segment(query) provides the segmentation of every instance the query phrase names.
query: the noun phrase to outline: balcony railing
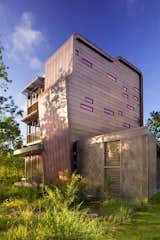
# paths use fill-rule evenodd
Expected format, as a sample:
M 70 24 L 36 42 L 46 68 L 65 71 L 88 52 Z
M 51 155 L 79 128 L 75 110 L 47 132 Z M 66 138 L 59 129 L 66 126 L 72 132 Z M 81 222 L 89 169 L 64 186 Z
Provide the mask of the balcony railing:
M 28 115 L 37 110 L 38 112 L 38 102 L 35 102 L 34 104 L 29 107 L 28 106 L 27 113 Z
M 27 135 L 27 143 L 32 143 L 40 140 L 40 132 L 35 132 L 37 133 L 32 133 Z

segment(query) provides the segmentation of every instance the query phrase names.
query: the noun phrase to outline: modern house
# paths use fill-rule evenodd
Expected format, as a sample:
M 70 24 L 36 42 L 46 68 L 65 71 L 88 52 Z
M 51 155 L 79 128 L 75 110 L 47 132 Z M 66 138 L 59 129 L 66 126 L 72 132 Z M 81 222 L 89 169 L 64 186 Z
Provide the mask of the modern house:
M 113 135 L 120 141 L 116 136 L 119 131 L 127 138 L 131 135 L 133 135 L 134 129 L 140 128 L 140 130 L 135 130 L 139 139 L 138 135 L 143 125 L 143 80 L 141 72 L 133 65 L 122 57 L 113 58 L 80 35 L 74 33 L 45 63 L 45 73 L 44 77 L 38 76 L 21 92 L 26 96 L 27 102 L 27 115 L 22 120 L 27 126 L 27 147 L 15 151 L 16 155 L 25 155 L 26 177 L 28 181 L 41 181 L 54 183 L 58 178 L 61 171 L 67 169 L 71 172 L 76 169 L 82 174 L 90 176 L 85 167 L 84 160 L 89 163 L 92 160 L 83 154 L 82 146 L 86 147 L 84 142 L 89 141 L 97 135 L 109 136 Z M 104 149 L 104 153 L 101 155 L 101 179 L 100 184 L 104 186 L 104 172 L 107 145 Z M 96 177 L 97 170 L 92 166 L 92 180 L 94 173 Z M 99 161 L 100 156 L 96 155 L 95 161 Z M 130 184 L 135 184 L 135 178 L 130 181 Z M 120 172 L 117 181 L 121 182 Z M 120 160 L 116 160 L 118 165 L 120 169 Z M 114 178 L 112 171 L 107 172 Z M 104 143 L 103 136 L 100 143 Z M 118 194 L 121 194 L 120 187 Z M 132 140 L 129 144 L 133 145 Z M 116 149 L 120 147 L 117 144 Z M 123 170 L 126 167 L 124 163 Z M 83 156 L 81 160 L 79 156 Z M 137 164 L 137 172 L 139 170 Z M 127 167 L 124 171 L 128 171 Z M 113 148 L 114 153 L 114 143 Z

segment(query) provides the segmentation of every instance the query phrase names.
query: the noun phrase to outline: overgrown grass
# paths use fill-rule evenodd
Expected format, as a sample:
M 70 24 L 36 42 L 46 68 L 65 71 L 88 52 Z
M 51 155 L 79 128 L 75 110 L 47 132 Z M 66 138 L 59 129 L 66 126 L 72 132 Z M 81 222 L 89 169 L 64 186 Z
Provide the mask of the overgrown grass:
M 86 209 L 86 203 L 81 202 L 83 189 L 85 182 L 79 175 L 73 174 L 71 179 L 66 178 L 55 186 L 51 187 L 46 186 L 40 189 L 17 187 L 13 186 L 0 185 L 0 240 L 44 240 L 97 240 L 149 240 L 160 240 L 160 194 L 158 194 L 148 203 L 141 201 L 130 203 L 123 199 L 108 199 L 101 203 L 99 202 L 95 204 L 93 210 L 99 214 L 97 217 L 91 217 L 89 209 Z
M 94 219 L 89 216 L 87 210 L 82 210 L 77 197 L 80 190 L 83 184 L 80 176 L 73 174 L 72 178 L 63 184 L 63 186 L 60 184 L 51 188 L 46 187 L 40 191 L 32 188 L 24 189 L 20 187 L 11 187 L 10 192 L 7 187 L 6 195 L 3 193 L 3 201 L 0 206 L 0 239 L 16 240 L 20 239 L 27 240 L 45 239 L 68 240 L 99 240 L 108 239 L 104 226 L 99 218 Z M 11 193 L 12 198 L 8 198 L 8 192 Z M 5 189 L 3 189 L 4 193 Z

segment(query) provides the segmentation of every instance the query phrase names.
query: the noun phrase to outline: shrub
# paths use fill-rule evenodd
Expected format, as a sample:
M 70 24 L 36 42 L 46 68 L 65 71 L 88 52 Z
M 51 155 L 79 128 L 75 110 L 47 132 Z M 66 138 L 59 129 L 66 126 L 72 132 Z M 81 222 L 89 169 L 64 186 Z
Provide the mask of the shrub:
M 39 239 L 44 240 L 48 239 L 65 240 L 97 240 L 106 239 L 104 231 L 100 222 L 96 219 L 90 219 L 85 212 L 80 212 L 77 208 L 74 212 L 64 207 L 60 211 L 56 212 L 49 210 L 46 212 L 40 214 L 34 219 L 32 214 L 22 223 L 14 226 L 8 231 L 7 238 L 9 240 L 13 240 L 22 239 L 26 240 L 31 239 L 29 240 L 35 239 L 33 240 Z
M 34 240 L 52 239 L 61 240 L 101 240 L 106 239 L 105 230 L 104 232 L 103 226 L 98 218 L 94 219 L 90 218 L 86 210 L 80 210 L 80 204 L 78 204 L 77 199 L 78 190 L 81 184 L 78 176 L 74 174 L 70 180 L 63 186 L 56 186 L 52 189 L 45 185 L 43 198 L 36 201 L 34 207 L 31 207 L 24 210 L 24 207 L 19 213 L 19 218 L 14 221 L 12 225 L 7 234 L 7 240 L 19 240 L 17 239 L 29 240 L 27 239 Z M 76 187 L 73 186 L 76 185 Z
M 105 192 L 107 198 L 111 198 L 112 194 L 112 188 L 113 184 L 112 177 L 109 175 L 105 175 L 105 177 L 104 184 L 105 182 L 104 186 Z
M 123 199 L 107 199 L 101 204 L 100 211 L 102 215 L 106 217 L 107 222 L 111 223 L 112 224 L 123 224 L 130 223 L 132 220 L 134 213 L 134 207 L 129 203 L 125 200 Z
M 160 202 L 160 192 L 156 194 L 151 198 L 150 202 L 154 204 L 159 204 Z
M 2 202 L 6 200 L 6 199 L 13 198 L 24 198 L 30 200 L 28 201 L 33 201 L 33 200 L 38 198 L 40 195 L 42 190 L 40 189 L 33 188 L 31 187 L 27 187 L 15 186 L 13 185 L 9 186 L 5 184 L 1 184 L 0 187 L 0 202 Z

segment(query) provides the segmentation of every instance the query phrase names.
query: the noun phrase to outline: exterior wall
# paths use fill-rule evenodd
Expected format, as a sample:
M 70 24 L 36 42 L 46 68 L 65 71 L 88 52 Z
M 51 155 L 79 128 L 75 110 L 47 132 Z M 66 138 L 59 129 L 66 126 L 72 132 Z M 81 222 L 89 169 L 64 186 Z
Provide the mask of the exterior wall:
M 32 182 L 42 183 L 44 179 L 43 170 L 43 163 L 42 156 L 38 154 L 34 155 L 33 155 L 25 157 L 25 173 L 27 181 Z
M 104 166 L 104 147 L 103 142 L 98 143 L 96 142 L 92 144 L 91 145 L 90 141 L 80 141 L 78 145 L 78 168 L 79 172 L 89 180 L 89 185 L 90 187 L 98 185 L 102 187 L 103 189 L 104 183 L 104 170 L 103 172 Z
M 49 57 L 45 64 L 45 90 L 49 89 L 51 87 L 55 84 L 57 80 L 63 77 L 63 78 L 71 74 L 73 70 L 73 36 L 71 36 L 68 41 L 63 44 L 51 57 Z
M 147 159 L 147 155 L 146 151 L 147 151 L 146 141 L 147 135 L 143 135 L 141 136 L 132 137 L 128 136 L 128 139 L 125 139 L 121 140 L 121 192 L 122 196 L 126 197 L 130 199 L 140 199 L 144 198 L 147 199 L 148 197 L 148 174 Z
M 101 135 L 96 137 L 90 138 L 87 140 L 80 141 L 78 147 L 78 160 L 80 168 L 80 173 L 88 178 L 90 182 L 94 185 L 94 182 L 104 187 L 104 162 L 105 156 L 104 147 L 104 143 L 114 141 L 120 140 L 120 195 L 121 195 L 129 199 L 148 199 L 152 197 L 157 191 L 156 187 L 157 183 L 156 178 L 157 164 L 156 143 L 153 137 L 146 128 L 139 128 L 123 131 L 117 132 L 110 134 Z
M 55 182 L 59 176 L 59 172 L 67 169 L 71 172 L 71 149 L 69 127 L 68 119 L 67 94 L 66 82 L 68 78 L 72 73 L 73 69 L 73 36 L 71 36 L 68 41 L 63 44 L 45 63 L 45 88 L 44 93 L 40 96 L 39 103 L 39 116 L 41 135 L 42 141 L 44 146 L 44 150 L 42 154 L 44 162 L 44 177 L 46 182 Z
M 157 145 L 155 139 L 152 135 L 148 135 L 147 143 L 148 145 L 148 161 L 149 159 L 148 166 L 148 176 L 149 174 L 148 183 L 148 197 L 150 198 L 158 191 L 157 186 L 157 177 L 158 169 L 157 163 L 158 159 L 157 152 Z
M 114 60 L 106 59 L 76 39 L 74 45 L 74 68 L 73 77 L 68 81 L 69 109 L 69 117 L 73 140 L 81 139 L 82 137 L 95 136 L 95 135 L 115 131 L 129 127 L 139 127 L 142 123 L 141 116 L 142 108 L 141 110 L 142 92 L 140 81 L 140 75 L 135 71 L 128 67 L 123 63 L 116 59 Z
M 48 90 L 46 90 L 40 98 L 39 103 L 39 116 L 41 135 L 42 141 L 44 146 L 44 150 L 42 154 L 44 162 L 44 177 L 46 182 L 54 182 L 58 177 L 59 171 L 62 171 L 66 169 L 71 170 L 70 149 L 70 141 L 68 121 L 67 99 L 66 90 L 66 79 L 60 78 L 53 87 Z

